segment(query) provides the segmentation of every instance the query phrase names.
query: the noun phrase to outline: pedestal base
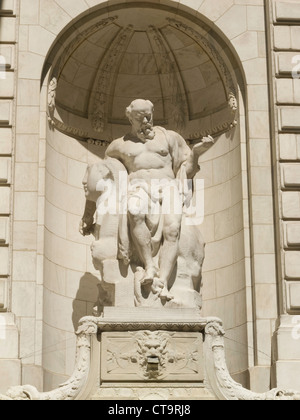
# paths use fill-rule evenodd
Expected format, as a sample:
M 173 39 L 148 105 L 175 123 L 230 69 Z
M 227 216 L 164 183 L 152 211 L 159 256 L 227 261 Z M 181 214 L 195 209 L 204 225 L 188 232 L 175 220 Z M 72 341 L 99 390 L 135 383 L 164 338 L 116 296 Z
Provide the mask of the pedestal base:
M 201 400 L 205 399 L 232 400 L 257 400 L 300 399 L 300 393 L 276 389 L 263 394 L 254 393 L 245 389 L 231 378 L 226 366 L 224 344 L 224 332 L 221 320 L 214 318 L 202 319 L 196 309 L 168 309 L 130 308 L 106 308 L 103 315 L 99 318 L 87 317 L 82 319 L 77 333 L 77 354 L 75 371 L 72 377 L 57 389 L 46 393 L 39 393 L 33 386 L 28 386 L 12 388 L 2 399 L 61 400 L 120 400 L 124 399 L 139 400 L 147 399 L 160 400 Z

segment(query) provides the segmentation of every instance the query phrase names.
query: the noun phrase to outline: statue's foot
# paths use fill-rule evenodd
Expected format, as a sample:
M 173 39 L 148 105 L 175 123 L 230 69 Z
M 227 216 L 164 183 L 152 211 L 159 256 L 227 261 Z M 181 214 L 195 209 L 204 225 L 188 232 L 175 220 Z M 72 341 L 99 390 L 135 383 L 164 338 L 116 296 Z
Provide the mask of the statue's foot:
M 151 290 L 153 294 L 161 296 L 160 295 L 161 291 L 163 290 L 164 286 L 163 282 L 157 277 L 156 276 L 152 285 Z
M 170 301 L 174 299 L 174 296 L 170 294 L 167 288 L 168 287 L 164 287 L 162 291 L 160 293 L 160 298 L 163 300 Z
M 142 285 L 146 285 L 153 284 L 154 279 L 157 275 L 157 272 L 155 268 L 150 268 L 145 271 L 145 274 L 141 282 Z

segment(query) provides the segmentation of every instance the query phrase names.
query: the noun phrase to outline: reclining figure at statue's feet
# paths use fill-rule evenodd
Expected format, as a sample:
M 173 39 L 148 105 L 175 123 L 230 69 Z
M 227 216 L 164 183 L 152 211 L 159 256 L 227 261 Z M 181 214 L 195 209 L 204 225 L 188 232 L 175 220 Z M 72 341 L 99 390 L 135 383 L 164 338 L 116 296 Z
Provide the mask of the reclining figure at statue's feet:
M 195 195 L 199 193 L 193 181 L 200 169 L 198 164 L 199 158 L 215 141 L 210 137 L 204 138 L 191 149 L 179 134 L 153 125 L 154 106 L 150 101 L 136 100 L 127 108 L 126 113 L 132 127 L 131 132 L 123 137 L 113 141 L 107 149 L 105 158 L 94 165 L 88 167 L 83 183 L 86 196 L 86 206 L 80 229 L 83 236 L 94 233 L 95 241 L 92 246 L 92 254 L 95 267 L 101 271 L 102 281 L 107 284 L 114 284 L 115 288 L 125 287 L 124 279 L 128 279 L 134 293 L 135 306 L 197 307 L 201 307 L 201 276 L 205 246 L 199 228 L 203 215 L 199 210 L 203 205 L 203 199 L 201 195 L 202 204 L 194 205 Z M 111 296 L 112 305 L 122 305 Z M 123 297 L 125 301 L 131 293 L 128 289 L 128 295 Z

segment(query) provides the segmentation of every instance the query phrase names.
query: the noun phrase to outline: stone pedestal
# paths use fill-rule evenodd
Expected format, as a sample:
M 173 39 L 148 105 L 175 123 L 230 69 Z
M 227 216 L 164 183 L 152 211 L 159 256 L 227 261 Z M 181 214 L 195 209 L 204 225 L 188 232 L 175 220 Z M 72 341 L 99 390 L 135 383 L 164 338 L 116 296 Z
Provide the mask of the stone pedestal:
M 273 357 L 275 364 L 274 369 L 276 384 L 280 387 L 300 389 L 299 379 L 300 377 L 300 316 L 285 315 L 280 318 L 280 325 L 275 334 L 274 341 L 275 341 L 274 346 L 275 349 Z
M 286 399 L 291 400 L 300 399 L 300 394 L 295 391 L 288 391 L 277 389 L 261 394 L 252 392 L 245 389 L 231 378 L 226 365 L 222 321 L 216 318 L 201 319 L 198 311 L 193 309 L 171 309 L 157 310 L 146 308 L 105 308 L 102 317 L 86 317 L 81 320 L 77 334 L 77 353 L 75 370 L 71 378 L 57 389 L 42 394 L 31 385 L 11 388 L 6 395 L 0 395 L 0 400 L 125 400 L 269 400 Z
M 100 321 L 95 350 L 101 354 L 96 368 L 99 372 L 99 377 L 87 398 L 84 394 L 83 398 L 96 399 L 108 399 L 117 400 L 121 398 L 132 399 L 215 399 L 214 394 L 207 390 L 204 384 L 205 376 L 204 364 L 203 333 L 205 322 L 200 316 L 199 311 L 192 309 L 110 308 L 105 308 L 103 317 Z

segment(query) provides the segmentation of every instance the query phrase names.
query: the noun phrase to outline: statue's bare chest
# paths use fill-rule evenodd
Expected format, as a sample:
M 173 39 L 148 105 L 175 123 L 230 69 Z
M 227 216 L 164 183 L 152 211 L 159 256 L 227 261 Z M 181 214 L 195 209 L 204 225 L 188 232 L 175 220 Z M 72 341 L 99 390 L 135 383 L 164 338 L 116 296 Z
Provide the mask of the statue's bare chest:
M 170 155 L 168 144 L 166 138 L 162 134 L 157 134 L 153 140 L 150 140 L 145 143 L 129 141 L 125 141 L 122 148 L 122 152 L 123 156 L 127 159 L 133 159 L 137 158 L 141 156 L 147 156 L 150 158 L 156 156 L 166 157 Z

